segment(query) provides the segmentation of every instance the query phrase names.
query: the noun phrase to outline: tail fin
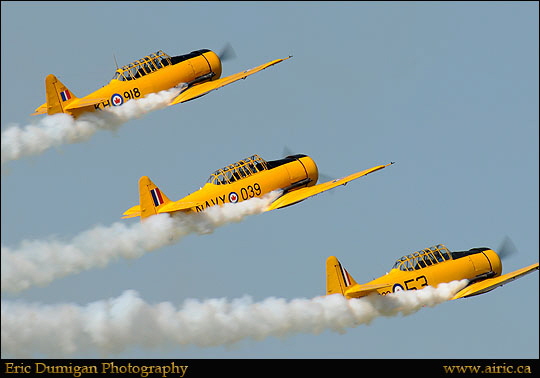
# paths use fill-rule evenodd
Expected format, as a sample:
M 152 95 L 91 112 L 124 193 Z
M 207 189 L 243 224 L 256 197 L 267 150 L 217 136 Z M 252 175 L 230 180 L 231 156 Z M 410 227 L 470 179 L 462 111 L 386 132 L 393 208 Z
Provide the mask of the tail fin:
M 170 202 L 169 198 L 146 176 L 142 176 L 139 180 L 139 192 L 140 214 L 141 220 L 150 216 L 157 214 L 158 208 Z
M 47 103 L 46 102 L 47 112 L 49 115 L 66 112 L 63 109 L 77 98 L 63 83 L 59 81 L 57 77 L 49 73 L 45 80 L 46 97 Z
M 338 293 L 344 295 L 346 288 L 351 286 L 357 284 L 355 280 L 349 274 L 345 268 L 343 268 L 338 260 L 335 256 L 331 256 L 327 258 L 326 265 L 326 287 L 327 295 L 334 294 Z

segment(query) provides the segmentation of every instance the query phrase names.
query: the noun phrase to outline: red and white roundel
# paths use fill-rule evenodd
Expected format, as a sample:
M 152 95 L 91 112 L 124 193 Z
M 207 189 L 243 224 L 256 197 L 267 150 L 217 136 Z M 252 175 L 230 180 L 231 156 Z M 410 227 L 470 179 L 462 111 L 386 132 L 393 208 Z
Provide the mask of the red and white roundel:
M 233 203 L 237 203 L 238 201 L 238 197 L 237 193 L 233 192 L 232 191 L 229 195 L 229 202 Z
M 113 94 L 111 97 L 111 102 L 113 106 L 118 106 L 122 105 L 124 101 L 122 96 L 119 94 Z

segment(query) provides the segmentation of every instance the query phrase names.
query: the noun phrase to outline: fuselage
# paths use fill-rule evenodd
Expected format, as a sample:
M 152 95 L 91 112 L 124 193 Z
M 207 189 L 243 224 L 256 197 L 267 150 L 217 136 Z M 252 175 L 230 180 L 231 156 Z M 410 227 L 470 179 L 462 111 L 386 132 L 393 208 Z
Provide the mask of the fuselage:
M 428 286 L 436 287 L 440 284 L 458 280 L 466 279 L 472 282 L 501 275 L 502 267 L 501 261 L 496 252 L 488 248 L 475 248 L 468 251 L 458 252 L 450 252 L 444 245 L 438 245 L 403 257 L 396 262 L 390 272 L 383 276 L 364 284 L 368 285 L 391 284 L 390 286 L 376 290 L 379 294 L 384 295 L 403 290 L 418 290 Z M 363 296 L 364 293 L 354 293 L 355 286 L 351 286 L 344 295 L 351 298 Z
M 255 156 L 245 159 L 216 171 L 212 174 L 205 185 L 199 190 L 181 199 L 180 201 L 200 203 L 190 209 L 194 212 L 200 212 L 211 206 L 242 202 L 257 197 L 261 197 L 273 191 L 280 190 L 284 193 L 292 190 L 315 185 L 318 179 L 318 169 L 313 159 L 305 155 L 293 155 L 276 161 L 265 161 Z

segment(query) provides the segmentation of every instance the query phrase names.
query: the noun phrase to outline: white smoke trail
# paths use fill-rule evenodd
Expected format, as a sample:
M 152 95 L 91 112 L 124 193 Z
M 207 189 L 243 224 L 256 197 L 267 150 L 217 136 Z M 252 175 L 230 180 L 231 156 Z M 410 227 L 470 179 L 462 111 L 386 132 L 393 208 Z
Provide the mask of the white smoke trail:
M 3 131 L 1 137 L 1 164 L 24 157 L 39 154 L 50 148 L 65 144 L 77 143 L 87 141 L 97 130 L 116 130 L 123 124 L 130 120 L 141 117 L 149 112 L 166 107 L 170 102 L 180 91 L 180 86 L 174 88 L 156 93 L 152 93 L 141 99 L 127 101 L 123 106 L 106 108 L 102 111 L 90 112 L 82 115 L 76 119 L 66 113 L 61 113 L 43 117 L 35 124 L 24 126 L 13 124 Z
M 384 296 L 375 295 L 357 299 L 346 300 L 342 295 L 335 295 L 305 299 L 292 299 L 269 298 L 257 303 L 247 296 L 229 301 L 224 298 L 201 301 L 189 298 L 178 308 L 170 302 L 164 302 L 153 305 L 145 303 L 135 291 L 125 291 L 120 297 L 94 302 L 84 306 L 72 304 L 45 305 L 6 301 L 2 301 L 1 316 L 1 344 L 2 354 L 25 358 L 39 353 L 51 357 L 63 357 L 78 353 L 90 353 L 98 351 L 101 356 L 119 353 L 132 346 L 153 347 L 176 347 L 184 345 L 207 347 L 233 344 L 245 339 L 261 340 L 271 336 L 283 337 L 299 333 L 318 334 L 326 330 L 344 333 L 346 329 L 369 323 L 377 318 L 411 314 L 426 306 L 431 307 L 448 300 L 468 283 L 463 280 L 415 291 L 403 291 Z
M 58 278 L 97 267 L 102 267 L 120 258 L 137 258 L 146 253 L 176 242 L 183 237 L 192 233 L 204 234 L 213 232 L 214 229 L 228 223 L 241 221 L 245 216 L 260 213 L 280 194 L 276 190 L 261 198 L 255 198 L 235 204 L 228 203 L 222 206 L 214 206 L 200 213 L 176 214 L 172 217 L 167 214 L 161 214 L 148 218 L 145 222 L 128 225 L 117 222 L 108 227 L 99 226 L 81 233 L 67 243 L 57 240 L 23 240 L 16 249 L 1 246 L 1 290 L 15 292 L 37 285 L 45 285 Z

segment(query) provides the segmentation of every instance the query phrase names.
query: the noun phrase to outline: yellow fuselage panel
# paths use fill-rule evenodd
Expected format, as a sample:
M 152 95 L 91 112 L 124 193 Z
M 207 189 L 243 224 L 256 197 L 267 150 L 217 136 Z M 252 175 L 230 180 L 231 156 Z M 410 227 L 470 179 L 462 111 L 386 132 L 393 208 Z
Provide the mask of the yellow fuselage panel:
M 437 287 L 440 283 L 446 283 L 457 280 L 467 279 L 471 280 L 483 274 L 490 272 L 494 272 L 496 277 L 500 275 L 502 271 L 502 267 L 499 256 L 493 250 L 486 250 L 481 253 L 477 253 L 455 259 L 448 260 L 429 266 L 415 270 L 409 271 L 404 271 L 397 269 L 393 269 L 384 276 L 380 277 L 365 284 L 368 285 L 391 284 L 389 287 L 376 290 L 379 294 L 384 295 L 403 290 L 419 290 L 427 286 Z M 371 293 L 367 291 L 355 291 L 355 285 L 346 290 L 345 296 L 349 298 L 362 297 Z
M 218 185 L 210 183 L 206 183 L 201 189 L 183 198 L 176 202 L 187 202 L 200 203 L 200 205 L 191 208 L 186 211 L 195 212 L 199 212 L 216 205 L 222 205 L 228 203 L 237 203 L 257 197 L 261 197 L 273 191 L 286 189 L 292 186 L 291 190 L 313 185 L 317 182 L 318 176 L 317 166 L 310 157 L 305 156 L 288 163 L 280 165 L 271 169 L 265 170 L 235 181 L 231 183 Z M 303 183 L 297 187 L 293 185 L 297 183 Z M 169 212 L 159 209 L 158 212 Z M 164 210 L 168 209 L 164 206 Z

